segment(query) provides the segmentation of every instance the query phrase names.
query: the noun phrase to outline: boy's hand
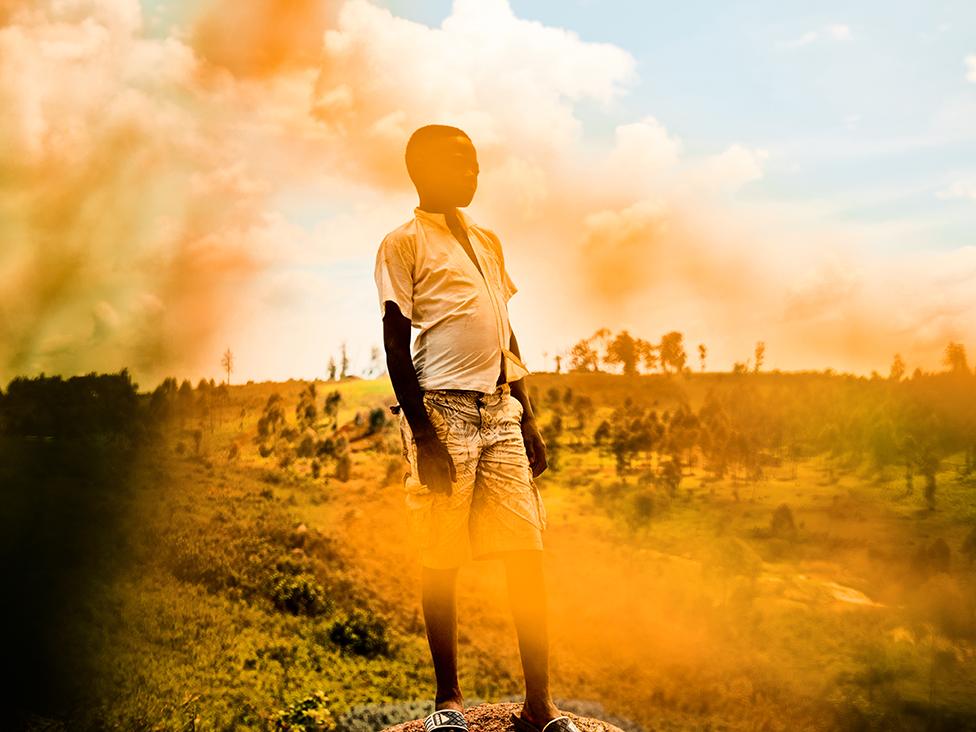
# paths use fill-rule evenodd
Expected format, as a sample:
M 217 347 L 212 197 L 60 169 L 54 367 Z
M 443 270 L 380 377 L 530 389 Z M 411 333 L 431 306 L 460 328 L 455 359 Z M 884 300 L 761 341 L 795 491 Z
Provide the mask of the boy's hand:
M 452 484 L 456 479 L 456 469 L 452 458 L 443 442 L 435 435 L 416 439 L 418 478 L 420 483 L 427 486 L 431 491 L 445 494 L 449 496 L 452 494 Z
M 538 429 L 536 422 L 532 419 L 523 421 L 521 425 L 523 438 L 527 455 L 532 471 L 533 477 L 537 477 L 547 469 L 546 448 L 545 443 Z

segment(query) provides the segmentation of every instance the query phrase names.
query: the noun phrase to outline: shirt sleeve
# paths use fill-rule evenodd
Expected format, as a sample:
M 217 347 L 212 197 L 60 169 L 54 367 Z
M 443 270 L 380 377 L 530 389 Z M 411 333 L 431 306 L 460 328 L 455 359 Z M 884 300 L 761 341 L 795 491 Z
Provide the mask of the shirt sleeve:
M 383 239 L 377 252 L 374 276 L 378 293 L 381 316 L 385 313 L 385 301 L 391 301 L 397 304 L 403 316 L 412 321 L 413 309 L 413 279 L 415 250 L 408 238 L 388 236 Z
M 505 265 L 503 252 L 499 237 L 492 231 L 488 229 L 482 229 L 487 235 L 492 246 L 499 264 L 499 269 L 501 278 L 501 282 L 506 302 L 519 290 L 510 277 Z

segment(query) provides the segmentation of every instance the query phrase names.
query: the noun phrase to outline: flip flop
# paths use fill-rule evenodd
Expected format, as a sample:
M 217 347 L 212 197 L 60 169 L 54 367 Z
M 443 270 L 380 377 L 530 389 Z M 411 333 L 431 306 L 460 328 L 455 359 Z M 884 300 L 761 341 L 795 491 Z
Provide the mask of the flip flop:
M 437 710 L 424 719 L 423 724 L 425 732 L 468 732 L 469 729 L 466 723 L 463 713 L 454 709 L 446 708 L 441 710 Z
M 520 716 L 512 713 L 511 718 L 517 732 L 580 732 L 580 730 L 568 716 L 562 715 L 554 718 L 545 724 L 541 730 L 527 720 Z

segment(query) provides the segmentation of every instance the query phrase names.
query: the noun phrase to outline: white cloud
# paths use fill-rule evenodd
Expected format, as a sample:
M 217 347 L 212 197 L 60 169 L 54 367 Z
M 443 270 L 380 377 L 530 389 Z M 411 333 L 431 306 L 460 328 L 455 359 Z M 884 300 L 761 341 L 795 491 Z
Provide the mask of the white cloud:
M 816 41 L 820 37 L 817 31 L 809 31 L 791 40 L 783 41 L 780 45 L 790 48 L 795 48 L 808 45 Z
M 795 38 L 780 42 L 779 45 L 785 48 L 797 48 L 809 45 L 821 40 L 838 41 L 850 41 L 853 37 L 849 26 L 842 24 L 831 24 L 820 30 L 814 30 L 808 31 Z
M 972 182 L 956 181 L 947 188 L 937 193 L 937 197 L 945 199 L 968 199 L 976 201 L 976 183 Z
M 976 54 L 966 56 L 965 60 L 966 68 L 967 68 L 966 75 L 966 79 L 971 82 L 976 83 Z
M 313 115 L 343 142 L 356 167 L 371 173 L 379 184 L 398 185 L 405 183 L 401 157 L 404 141 L 416 127 L 435 121 L 461 126 L 486 153 L 499 148 L 527 159 L 560 154 L 580 140 L 583 130 L 572 105 L 588 99 L 605 105 L 620 97 L 635 79 L 635 58 L 611 44 L 585 42 L 572 32 L 517 18 L 505 0 L 457 0 L 449 17 L 437 29 L 406 20 L 362 0 L 350 0 L 340 10 L 337 27 L 326 33 L 322 67 L 314 90 Z
M 852 39 L 852 35 L 849 26 L 842 24 L 834 24 L 827 27 L 827 33 L 832 40 L 839 41 L 847 41 Z
M 602 146 L 584 135 L 580 102 L 613 106 L 635 80 L 636 59 L 615 45 L 586 42 L 575 33 L 518 18 L 504 0 L 460 0 L 436 29 L 408 21 L 362 0 L 345 2 L 310 65 L 311 45 L 294 55 L 282 43 L 302 20 L 293 18 L 270 34 L 281 54 L 264 63 L 247 55 L 262 31 L 256 22 L 239 47 L 218 13 L 207 15 L 208 32 L 222 44 L 208 55 L 176 38 L 146 39 L 135 0 L 30 3 L 0 34 L 0 169 L 22 194 L 1 194 L 0 240 L 18 242 L 0 252 L 0 368 L 61 370 L 131 366 L 145 375 L 215 376 L 226 344 L 237 354 L 238 379 L 321 375 L 329 354 L 343 339 L 361 355 L 380 340 L 371 264 L 382 235 L 411 216 L 416 199 L 403 166 L 403 146 L 413 128 L 434 121 L 458 124 L 474 138 L 483 170 L 471 214 L 503 237 L 508 266 L 521 290 L 511 314 L 531 367 L 534 354 L 557 351 L 599 327 L 630 323 L 648 339 L 676 327 L 707 343 L 716 366 L 746 356 L 757 338 L 769 342 L 769 362 L 785 368 L 880 368 L 895 350 L 937 364 L 944 342 L 976 326 L 972 282 L 976 249 L 881 258 L 868 254 L 858 229 L 827 225 L 809 206 L 790 210 L 726 194 L 762 178 L 769 154 L 761 147 L 730 143 L 711 155 L 693 154 L 666 121 L 647 113 L 616 124 L 612 141 Z M 851 36 L 829 28 L 802 35 L 797 46 Z M 945 194 L 969 196 L 972 188 L 949 186 Z

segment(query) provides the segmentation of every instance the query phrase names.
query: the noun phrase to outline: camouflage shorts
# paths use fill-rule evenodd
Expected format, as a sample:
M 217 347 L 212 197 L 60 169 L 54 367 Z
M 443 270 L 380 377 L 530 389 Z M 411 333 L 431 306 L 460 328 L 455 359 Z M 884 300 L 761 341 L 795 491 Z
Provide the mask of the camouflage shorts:
M 409 425 L 401 410 L 399 417 L 404 456 L 410 465 L 404 481 L 404 492 L 411 535 L 420 552 L 422 565 L 433 568 L 457 567 L 471 559 L 487 559 L 505 551 L 543 548 L 542 535 L 547 523 L 546 511 L 540 492 L 533 479 L 521 432 L 522 404 L 511 395 L 509 384 L 502 384 L 494 393 L 454 390 L 429 390 L 424 393 L 423 402 L 433 427 L 455 462 L 456 476 L 451 495 L 432 491 L 418 480 L 416 448 Z

